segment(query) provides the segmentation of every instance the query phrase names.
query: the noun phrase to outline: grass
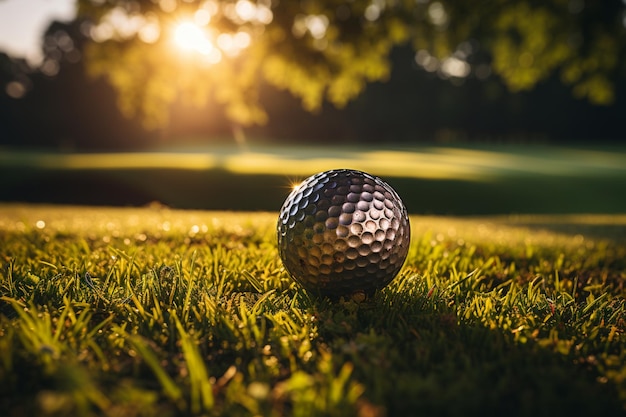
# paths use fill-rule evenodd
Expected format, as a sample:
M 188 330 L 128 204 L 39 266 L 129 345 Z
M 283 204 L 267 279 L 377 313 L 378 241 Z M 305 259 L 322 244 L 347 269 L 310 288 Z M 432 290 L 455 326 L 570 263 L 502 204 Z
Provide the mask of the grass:
M 244 152 L 232 146 L 131 153 L 64 153 L 0 150 L 0 201 L 100 205 L 143 205 L 156 201 L 175 208 L 217 210 L 275 210 L 280 206 L 291 183 L 323 170 L 341 167 L 363 170 L 382 177 L 402 195 L 410 212 L 417 214 L 440 214 L 451 215 L 518 213 L 623 213 L 626 207 L 626 153 L 623 146 L 590 148 L 537 146 L 485 146 L 447 147 L 411 146 L 382 148 L 370 146 L 334 147 L 311 147 L 256 145 Z
M 171 210 L 166 208 L 101 208 L 7 204 L 0 206 L 0 381 L 0 414 L 14 416 L 157 416 L 217 415 L 242 416 L 415 416 L 498 415 L 521 416 L 623 415 L 626 411 L 626 216 L 618 215 L 454 217 L 416 216 L 411 217 L 413 238 L 409 256 L 400 276 L 371 300 L 361 303 L 349 299 L 337 303 L 313 298 L 292 282 L 281 266 L 275 243 L 276 213 L 245 213 Z

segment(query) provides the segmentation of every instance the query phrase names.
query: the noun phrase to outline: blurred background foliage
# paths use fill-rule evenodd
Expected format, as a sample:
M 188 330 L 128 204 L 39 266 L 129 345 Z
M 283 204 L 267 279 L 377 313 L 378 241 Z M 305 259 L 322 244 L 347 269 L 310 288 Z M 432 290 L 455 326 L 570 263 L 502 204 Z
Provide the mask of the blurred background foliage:
M 120 107 L 127 116 L 139 116 L 148 128 L 167 124 L 169 106 L 175 99 L 201 106 L 212 96 L 225 107 L 227 116 L 234 122 L 245 125 L 267 122 L 267 114 L 259 100 L 260 79 L 299 98 L 305 110 L 318 111 L 325 100 L 340 108 L 359 95 L 369 82 L 388 80 L 391 70 L 390 53 L 394 47 L 409 43 L 415 52 L 418 65 L 445 78 L 462 79 L 471 75 L 486 79 L 492 72 L 512 91 L 529 90 L 556 72 L 563 83 L 571 87 L 574 95 L 598 105 L 608 105 L 614 101 L 614 80 L 617 72 L 624 73 L 624 24 L 619 2 L 572 0 L 527 1 L 393 0 L 304 0 L 300 1 L 244 0 L 78 0 L 78 16 L 90 22 L 89 34 L 92 39 L 86 50 L 86 64 L 91 75 L 107 77 L 118 93 Z
M 546 0 L 542 1 L 408 0 L 77 0 L 74 20 L 51 23 L 42 37 L 43 62 L 37 67 L 0 51 L 0 146 L 51 147 L 65 149 L 133 149 L 187 143 L 203 144 L 245 136 L 281 142 L 404 143 L 478 141 L 622 141 L 626 94 L 626 3 L 621 0 Z

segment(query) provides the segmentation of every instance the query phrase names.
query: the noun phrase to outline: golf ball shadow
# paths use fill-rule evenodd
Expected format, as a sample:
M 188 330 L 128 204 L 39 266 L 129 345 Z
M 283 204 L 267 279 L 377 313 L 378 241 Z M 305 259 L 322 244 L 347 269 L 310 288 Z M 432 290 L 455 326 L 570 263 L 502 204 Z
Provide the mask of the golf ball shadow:
M 410 223 L 406 208 L 395 190 L 380 178 L 360 171 L 345 169 L 339 169 L 322 172 L 309 177 L 290 193 L 281 208 L 277 227 L 278 247 L 281 260 L 292 278 L 310 292 L 332 298 L 362 294 L 368 297 L 391 282 L 400 270 L 406 258 L 410 242 Z

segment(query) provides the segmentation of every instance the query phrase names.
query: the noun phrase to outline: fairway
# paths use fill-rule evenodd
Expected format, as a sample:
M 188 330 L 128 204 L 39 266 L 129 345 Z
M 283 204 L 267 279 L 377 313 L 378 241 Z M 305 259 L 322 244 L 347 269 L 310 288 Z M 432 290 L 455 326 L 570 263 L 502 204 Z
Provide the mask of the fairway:
M 0 151 L 0 201 L 68 204 L 142 206 L 155 201 L 174 208 L 215 210 L 270 211 L 278 210 L 292 185 L 320 171 L 339 168 L 358 169 L 378 176 L 389 182 L 400 193 L 409 212 L 416 214 L 464 215 L 525 213 L 534 214 L 624 213 L 626 209 L 626 153 L 623 147 L 569 147 L 497 145 L 439 146 L 348 146 L 343 147 L 256 145 L 243 149 L 223 145 L 194 149 L 170 149 L 148 152 L 86 153 L 30 152 Z
M 0 378 L 3 382 L 0 404 L 3 415 L 73 416 L 181 416 L 185 415 L 292 416 L 523 416 L 624 415 L 626 408 L 626 215 L 504 216 L 448 217 L 411 215 L 412 241 L 407 261 L 399 276 L 370 300 L 332 302 L 309 295 L 287 277 L 276 250 L 276 212 L 229 212 L 176 210 L 156 205 L 145 209 L 5 204 L 0 206 Z

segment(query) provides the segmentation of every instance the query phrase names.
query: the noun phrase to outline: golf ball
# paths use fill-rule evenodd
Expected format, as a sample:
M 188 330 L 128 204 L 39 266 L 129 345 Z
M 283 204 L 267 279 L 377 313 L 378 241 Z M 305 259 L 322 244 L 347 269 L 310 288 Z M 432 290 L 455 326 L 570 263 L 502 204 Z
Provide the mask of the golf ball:
M 318 173 L 306 179 L 291 192 L 281 208 L 277 228 L 279 254 L 286 269 L 294 280 L 311 292 L 334 298 L 362 293 L 369 296 L 392 281 L 400 270 L 406 258 L 410 242 L 410 225 L 407 211 L 396 191 L 380 178 L 360 171 L 345 169 L 339 169 Z

